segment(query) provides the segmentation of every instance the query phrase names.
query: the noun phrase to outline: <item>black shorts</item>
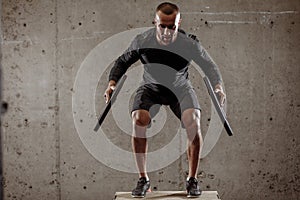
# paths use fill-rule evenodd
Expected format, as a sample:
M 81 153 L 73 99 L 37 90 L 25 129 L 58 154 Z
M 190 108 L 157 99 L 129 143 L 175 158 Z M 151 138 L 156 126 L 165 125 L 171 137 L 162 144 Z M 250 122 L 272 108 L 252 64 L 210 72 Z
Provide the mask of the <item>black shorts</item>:
M 168 105 L 174 114 L 180 119 L 183 112 L 187 109 L 192 108 L 201 110 L 197 97 L 193 88 L 183 89 L 178 92 L 173 92 L 169 89 L 161 85 L 156 85 L 154 86 L 151 84 L 141 86 L 137 89 L 133 104 L 132 112 L 136 110 L 140 110 L 141 109 L 146 110 L 150 112 L 151 117 L 155 116 L 160 109 L 155 105 Z

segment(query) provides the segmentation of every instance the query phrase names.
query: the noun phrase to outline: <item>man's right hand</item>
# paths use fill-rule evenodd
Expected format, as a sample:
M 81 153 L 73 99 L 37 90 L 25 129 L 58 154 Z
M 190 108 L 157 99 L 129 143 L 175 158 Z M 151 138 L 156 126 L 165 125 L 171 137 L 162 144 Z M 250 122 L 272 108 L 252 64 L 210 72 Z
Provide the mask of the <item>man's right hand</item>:
M 116 85 L 116 82 L 113 80 L 109 81 L 109 83 L 107 89 L 105 91 L 104 96 L 106 103 L 108 103 L 110 99 L 112 93 L 115 89 Z

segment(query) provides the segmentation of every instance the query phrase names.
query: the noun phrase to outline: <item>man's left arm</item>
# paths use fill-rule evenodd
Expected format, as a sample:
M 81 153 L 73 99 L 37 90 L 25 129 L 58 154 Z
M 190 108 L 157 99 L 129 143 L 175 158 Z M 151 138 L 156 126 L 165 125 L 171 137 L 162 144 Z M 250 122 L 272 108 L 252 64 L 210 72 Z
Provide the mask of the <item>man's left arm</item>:
M 215 92 L 219 95 L 220 105 L 223 106 L 225 102 L 226 98 L 226 95 L 223 89 L 222 84 L 222 80 L 218 66 L 215 63 L 211 57 L 206 50 L 202 47 L 200 43 L 195 41 L 196 49 L 193 56 L 194 57 L 193 59 L 201 68 L 212 84 L 213 87 Z

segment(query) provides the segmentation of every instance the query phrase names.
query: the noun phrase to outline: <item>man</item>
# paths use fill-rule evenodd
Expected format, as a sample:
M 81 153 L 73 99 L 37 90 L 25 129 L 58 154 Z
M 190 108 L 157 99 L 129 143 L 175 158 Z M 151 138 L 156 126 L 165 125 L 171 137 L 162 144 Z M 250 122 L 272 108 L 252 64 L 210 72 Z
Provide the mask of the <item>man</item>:
M 210 80 L 215 88 L 215 92 L 219 94 L 221 106 L 225 100 L 225 95 L 222 88 L 220 75 L 217 67 L 204 49 L 194 37 L 189 37 L 184 31 L 179 29 L 181 21 L 179 9 L 175 4 L 166 2 L 161 4 L 157 8 L 154 21 L 155 27 L 137 36 L 132 42 L 130 46 L 116 61 L 109 75 L 109 83 L 104 95 L 107 103 L 114 89 L 117 82 L 130 66 L 139 59 L 144 65 L 143 81 L 136 93 L 132 110 L 133 131 L 132 140 L 132 147 L 139 172 L 139 179 L 136 187 L 132 192 L 132 197 L 144 197 L 147 191 L 150 187 L 150 183 L 146 168 L 147 141 L 146 130 L 151 121 L 151 107 L 154 105 L 168 105 L 173 112 L 182 121 L 182 126 L 186 129 L 188 138 L 188 150 L 187 150 L 189 169 L 189 173 L 186 182 L 187 197 L 196 197 L 202 194 L 196 177 L 198 168 L 199 157 L 202 144 L 202 138 L 200 130 L 200 106 L 190 81 L 188 79 L 188 65 L 193 60 L 199 65 Z

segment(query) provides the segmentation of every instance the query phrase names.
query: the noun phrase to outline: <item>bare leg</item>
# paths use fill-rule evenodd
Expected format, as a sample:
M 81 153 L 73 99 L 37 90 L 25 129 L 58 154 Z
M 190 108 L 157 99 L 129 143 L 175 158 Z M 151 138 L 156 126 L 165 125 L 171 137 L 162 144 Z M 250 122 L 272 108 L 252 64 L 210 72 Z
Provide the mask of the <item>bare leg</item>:
M 182 116 L 182 120 L 187 132 L 188 140 L 188 151 L 187 151 L 189 167 L 189 172 L 188 177 L 195 177 L 196 179 L 198 169 L 199 161 L 199 157 L 201 153 L 202 141 L 202 137 L 200 127 L 200 111 L 196 109 L 188 109 L 183 112 Z
M 146 167 L 146 163 L 147 145 L 146 130 L 148 125 L 150 121 L 150 115 L 148 111 L 146 110 L 137 110 L 132 113 L 133 127 L 132 144 L 132 148 L 134 153 L 135 159 L 139 172 L 139 176 L 148 178 Z

